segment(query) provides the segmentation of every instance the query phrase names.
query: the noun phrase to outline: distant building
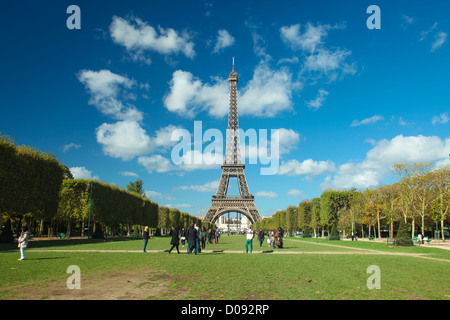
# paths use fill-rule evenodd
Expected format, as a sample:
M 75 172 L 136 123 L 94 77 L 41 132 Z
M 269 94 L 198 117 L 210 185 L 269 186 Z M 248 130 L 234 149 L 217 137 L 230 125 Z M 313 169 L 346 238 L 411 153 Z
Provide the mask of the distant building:
M 251 221 L 244 215 L 238 215 L 241 217 L 233 219 L 232 218 L 228 219 L 227 215 L 222 215 L 217 219 L 215 224 L 221 232 L 228 232 L 228 231 L 232 233 L 242 232 L 246 229 L 251 226 Z

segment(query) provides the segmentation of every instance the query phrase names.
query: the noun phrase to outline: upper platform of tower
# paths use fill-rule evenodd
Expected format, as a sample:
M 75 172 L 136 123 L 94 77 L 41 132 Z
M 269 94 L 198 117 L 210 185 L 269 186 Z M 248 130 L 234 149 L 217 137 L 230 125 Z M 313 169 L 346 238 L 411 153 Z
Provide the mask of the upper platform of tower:
M 238 75 L 235 71 L 234 66 L 234 56 L 233 59 L 232 71 L 229 75 L 229 81 L 238 81 Z

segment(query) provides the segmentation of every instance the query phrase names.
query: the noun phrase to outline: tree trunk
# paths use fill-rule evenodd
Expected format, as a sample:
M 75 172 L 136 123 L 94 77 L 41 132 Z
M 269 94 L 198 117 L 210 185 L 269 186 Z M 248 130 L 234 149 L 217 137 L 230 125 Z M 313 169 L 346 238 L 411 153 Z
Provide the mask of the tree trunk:
M 390 236 L 390 238 L 393 238 L 393 223 L 394 223 L 392 219 L 391 221 Z
M 377 218 L 378 234 L 378 238 L 381 238 L 381 234 L 380 221 L 379 210 L 377 210 Z
M 40 221 L 39 230 L 39 231 L 38 235 L 41 236 L 43 235 L 44 221 L 42 218 Z
M 442 241 L 445 241 L 444 228 L 444 220 L 441 220 L 441 229 L 442 237 Z
M 412 227 L 411 234 L 411 238 L 413 238 L 415 233 L 415 216 L 413 216 L 412 219 Z
M 85 225 L 84 221 L 82 221 L 81 226 L 81 237 L 85 237 L 86 236 L 86 232 L 84 227 Z

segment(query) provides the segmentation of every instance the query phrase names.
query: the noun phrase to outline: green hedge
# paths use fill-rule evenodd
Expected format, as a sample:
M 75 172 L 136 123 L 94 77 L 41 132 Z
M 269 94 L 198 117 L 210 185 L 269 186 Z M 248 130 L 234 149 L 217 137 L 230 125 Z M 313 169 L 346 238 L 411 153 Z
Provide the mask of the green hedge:
M 122 224 L 148 226 L 155 229 L 158 225 L 158 204 L 136 193 L 128 191 L 124 189 L 98 181 L 84 180 L 65 180 L 62 184 L 60 195 L 58 218 L 63 221 L 71 220 L 78 221 L 87 221 L 89 214 L 90 202 L 92 190 L 91 225 L 95 222 L 110 226 L 118 224 Z
M 58 161 L 55 155 L 48 153 L 42 152 L 27 146 L 19 146 L 15 145 L 14 140 L 6 136 L 0 135 L 0 212 L 11 217 L 19 217 L 28 216 L 37 219 L 51 219 L 56 215 L 58 207 L 58 202 L 60 187 L 63 180 L 67 173 L 68 169 Z

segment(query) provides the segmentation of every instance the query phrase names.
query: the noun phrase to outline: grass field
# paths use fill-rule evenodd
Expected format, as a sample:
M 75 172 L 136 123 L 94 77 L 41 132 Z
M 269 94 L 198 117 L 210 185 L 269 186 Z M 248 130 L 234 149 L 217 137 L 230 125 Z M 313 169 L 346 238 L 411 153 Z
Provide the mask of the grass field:
M 253 240 L 253 254 L 244 254 L 245 236 L 224 236 L 220 238 L 219 244 L 207 245 L 203 253 L 195 256 L 186 254 L 186 250 L 180 246 L 181 254 L 163 252 L 169 248 L 170 237 L 157 237 L 150 240 L 147 249 L 147 254 L 142 252 L 143 241 L 123 238 L 102 240 L 60 240 L 30 241 L 25 261 L 18 261 L 19 255 L 17 247 L 10 245 L 0 245 L 0 299 L 101 299 L 222 300 L 252 300 L 345 299 L 384 300 L 399 299 L 403 300 L 418 299 L 450 300 L 450 250 L 425 247 L 389 248 L 386 243 L 359 241 L 329 241 L 321 239 L 285 239 L 285 247 L 281 249 L 268 248 L 265 242 L 261 248 L 257 242 Z M 69 275 L 66 271 L 69 265 L 78 265 L 81 271 L 81 290 L 68 290 L 66 283 Z M 366 282 L 371 275 L 366 269 L 373 265 L 379 266 L 381 289 L 369 289 Z

